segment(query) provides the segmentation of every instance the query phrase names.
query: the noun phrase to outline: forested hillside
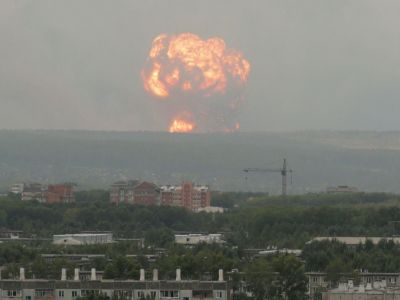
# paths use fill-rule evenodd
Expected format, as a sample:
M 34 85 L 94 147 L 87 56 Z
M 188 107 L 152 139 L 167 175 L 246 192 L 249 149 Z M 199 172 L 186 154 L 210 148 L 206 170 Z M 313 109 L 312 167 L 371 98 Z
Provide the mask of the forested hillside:
M 324 191 L 328 186 L 344 184 L 356 186 L 365 191 L 400 192 L 400 186 L 397 179 L 400 175 L 400 133 L 320 132 L 279 133 L 185 134 L 177 134 L 142 132 L 128 133 L 112 132 L 58 131 L 30 131 L 0 130 L 0 190 L 6 190 L 8 185 L 16 181 L 27 181 L 50 182 L 69 181 L 78 183 L 81 188 L 104 188 L 114 181 L 128 178 L 150 180 L 159 183 L 177 183 L 184 179 L 188 179 L 207 184 L 218 190 L 260 191 L 278 195 L 280 188 L 280 177 L 278 173 L 255 174 L 245 175 L 241 170 L 248 167 L 259 167 L 280 168 L 284 156 L 288 158 L 290 168 L 294 170 L 293 183 L 289 188 L 290 193 L 296 194 L 314 191 Z

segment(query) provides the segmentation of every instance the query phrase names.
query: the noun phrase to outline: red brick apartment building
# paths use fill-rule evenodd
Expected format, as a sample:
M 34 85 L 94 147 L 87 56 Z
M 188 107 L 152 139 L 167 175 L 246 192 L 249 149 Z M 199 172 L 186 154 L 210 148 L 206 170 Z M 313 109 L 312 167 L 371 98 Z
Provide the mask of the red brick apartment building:
M 69 184 L 64 184 L 44 185 L 36 183 L 30 184 L 24 184 L 22 189 L 21 198 L 24 201 L 30 201 L 34 200 L 38 201 L 42 203 L 47 203 L 51 204 L 56 203 L 70 203 L 75 201 L 74 193 L 73 189 L 73 185 Z
M 44 196 L 45 202 L 50 204 L 57 203 L 70 203 L 75 201 L 73 189 L 73 186 L 69 184 L 57 184 L 55 185 L 48 185 L 47 189 L 44 193 Z
M 159 203 L 160 195 L 160 191 L 158 187 L 153 183 L 147 182 L 142 182 L 135 186 L 135 187 L 133 191 L 134 197 L 134 204 L 151 205 L 158 205 Z
M 117 204 L 120 203 L 126 203 L 148 205 L 157 205 L 180 206 L 192 210 L 202 207 L 206 207 L 210 206 L 211 198 L 211 194 L 208 186 L 200 186 L 188 181 L 183 182 L 180 186 L 175 186 L 167 185 L 160 188 L 153 183 L 148 182 L 128 181 L 122 181 L 112 184 L 110 192 L 110 202 Z
M 130 181 L 120 181 L 115 183 L 111 186 L 110 195 L 110 202 L 117 204 L 122 203 L 138 204 L 147 205 L 158 205 L 160 201 L 160 191 L 158 187 L 153 183 L 148 182 Z
M 179 186 L 161 186 L 161 205 L 165 205 L 180 206 L 192 210 L 202 207 L 206 207 L 210 206 L 211 198 L 211 194 L 208 186 L 199 186 L 189 181 L 185 181 Z

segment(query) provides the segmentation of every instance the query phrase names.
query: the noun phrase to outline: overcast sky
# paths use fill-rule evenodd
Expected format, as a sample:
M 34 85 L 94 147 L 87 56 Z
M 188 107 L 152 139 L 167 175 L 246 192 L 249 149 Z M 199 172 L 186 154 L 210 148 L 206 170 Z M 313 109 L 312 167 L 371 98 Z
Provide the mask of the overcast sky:
M 92 129 L 111 130 L 162 130 L 154 100 L 143 90 L 140 74 L 153 38 L 161 33 L 192 32 L 206 38 L 217 36 L 223 38 L 229 47 L 241 50 L 250 62 L 252 69 L 240 118 L 243 131 L 267 131 L 320 129 L 400 130 L 400 0 L 273 0 L 243 1 L 223 0 L 152 0 L 0 0 L 0 128 Z

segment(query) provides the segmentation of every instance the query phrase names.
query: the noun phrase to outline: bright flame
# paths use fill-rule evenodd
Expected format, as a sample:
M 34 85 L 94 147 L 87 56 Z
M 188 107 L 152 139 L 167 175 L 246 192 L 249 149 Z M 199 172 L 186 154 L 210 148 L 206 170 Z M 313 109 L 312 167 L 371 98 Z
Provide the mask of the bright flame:
M 207 40 L 203 40 L 195 34 L 189 33 L 185 33 L 174 36 L 160 35 L 153 40 L 152 48 L 149 53 L 149 59 L 151 62 L 151 68 L 143 70 L 142 75 L 146 90 L 158 97 L 164 98 L 170 95 L 173 88 L 175 88 L 183 92 L 200 91 L 207 91 L 207 94 L 214 93 L 225 93 L 229 77 L 239 84 L 244 84 L 248 78 L 250 70 L 250 65 L 248 61 L 244 59 L 241 53 L 235 50 L 228 49 L 222 39 L 218 38 L 211 38 Z
M 204 40 L 192 33 L 184 33 L 176 35 L 161 34 L 154 39 L 148 55 L 148 60 L 141 74 L 144 86 L 147 92 L 159 99 L 170 100 L 165 103 L 170 103 L 167 109 L 170 121 L 169 126 L 169 132 L 191 132 L 195 130 L 207 130 L 211 129 L 230 132 L 239 130 L 240 124 L 234 119 L 243 99 L 242 91 L 248 79 L 250 71 L 250 64 L 239 51 L 228 48 L 222 38 L 212 38 Z
M 151 91 L 155 95 L 159 97 L 166 97 L 170 94 L 168 92 L 165 84 L 159 80 L 160 71 L 161 67 L 160 64 L 156 63 L 153 65 L 153 69 L 151 73 L 149 78 L 146 80 L 145 84 L 145 88 L 147 91 Z
M 195 124 L 188 121 L 186 121 L 182 119 L 174 119 L 171 124 L 169 128 L 169 132 L 172 133 L 185 133 L 192 132 L 195 128 Z

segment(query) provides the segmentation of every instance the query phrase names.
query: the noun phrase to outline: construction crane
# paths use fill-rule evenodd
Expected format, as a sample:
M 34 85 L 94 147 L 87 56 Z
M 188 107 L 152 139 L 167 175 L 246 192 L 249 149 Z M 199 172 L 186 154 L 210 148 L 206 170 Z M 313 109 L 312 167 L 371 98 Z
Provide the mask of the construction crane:
M 283 164 L 282 168 L 277 169 L 269 168 L 249 168 L 242 170 L 247 173 L 252 172 L 257 172 L 261 173 L 268 172 L 278 172 L 281 174 L 282 180 L 282 196 L 286 196 L 287 194 L 287 176 L 290 172 L 290 174 L 294 173 L 292 169 L 288 169 L 287 163 L 287 159 L 285 157 L 283 160 Z

